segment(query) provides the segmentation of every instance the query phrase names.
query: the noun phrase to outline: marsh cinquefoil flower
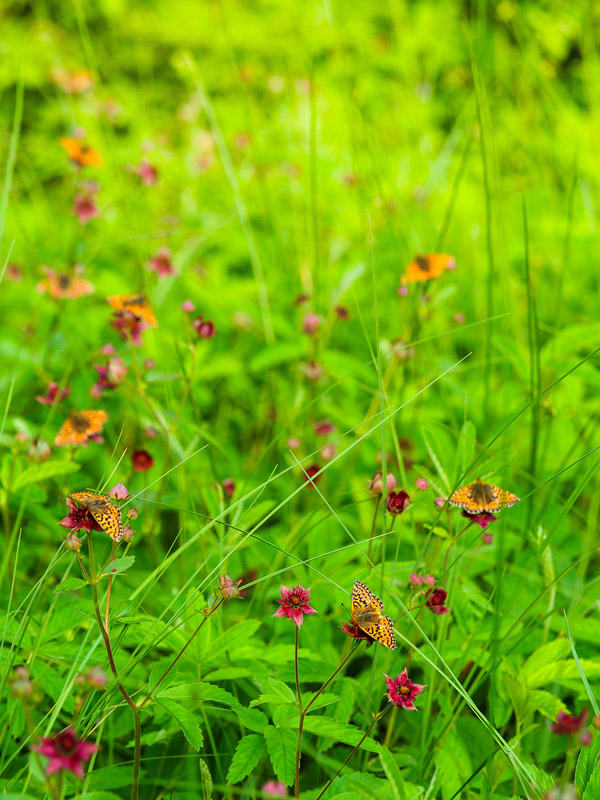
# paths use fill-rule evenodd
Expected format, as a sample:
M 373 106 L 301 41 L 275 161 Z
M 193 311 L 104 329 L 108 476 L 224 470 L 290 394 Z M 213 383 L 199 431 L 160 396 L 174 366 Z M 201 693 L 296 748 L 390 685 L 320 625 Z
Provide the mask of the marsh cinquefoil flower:
M 218 578 L 218 590 L 226 602 L 227 601 L 241 596 L 239 587 L 242 583 L 242 578 L 235 581 L 231 579 L 229 572 L 225 575 Z
M 408 494 L 404 489 L 399 491 L 391 491 L 387 498 L 386 504 L 388 512 L 393 515 L 398 515 L 403 513 L 410 504 L 410 498 Z
M 300 586 L 291 589 L 282 585 L 281 590 L 280 607 L 273 616 L 276 617 L 286 617 L 291 619 L 299 628 L 303 623 L 303 618 L 304 614 L 314 614 L 319 613 L 309 605 L 310 597 L 310 589 L 305 589 Z
M 59 389 L 58 383 L 54 382 L 50 382 L 45 396 L 36 396 L 36 400 L 40 403 L 46 405 L 55 405 L 59 403 L 64 399 L 69 396 L 71 391 L 69 386 L 66 386 L 64 390 Z
M 426 595 L 426 600 L 425 604 L 427 608 L 435 614 L 440 615 L 448 613 L 450 609 L 445 606 L 445 602 L 448 594 L 446 590 L 439 588 L 435 589 L 431 588 Z
M 556 723 L 552 725 L 551 729 L 553 733 L 562 734 L 573 734 L 577 733 L 587 720 L 588 713 L 587 709 L 583 709 L 581 713 L 578 716 L 574 716 L 566 712 L 560 711 L 557 716 Z
M 82 529 L 89 532 L 95 530 L 100 531 L 102 529 L 96 522 L 90 514 L 87 508 L 77 506 L 73 500 L 67 497 L 66 501 L 69 509 L 69 514 L 59 522 L 61 526 L 70 530 L 78 530 Z M 66 549 L 76 549 L 71 546 Z
M 425 689 L 425 685 L 416 684 L 409 680 L 406 667 L 397 678 L 393 679 L 384 674 L 385 681 L 387 689 L 387 695 L 390 702 L 399 707 L 409 710 L 417 710 L 413 702 L 416 697 Z
M 52 737 L 43 737 L 41 743 L 32 749 L 50 758 L 46 771 L 46 775 L 51 775 L 62 770 L 70 771 L 79 778 L 83 779 L 83 762 L 89 760 L 92 754 L 98 750 L 97 745 L 86 743 L 78 739 L 73 728 L 70 727 Z
M 479 526 L 484 532 L 490 524 L 497 521 L 497 519 L 493 513 L 484 512 L 477 514 L 470 514 L 463 510 L 461 516 L 473 522 Z
M 132 463 L 134 470 L 141 472 L 147 471 L 153 466 L 154 460 L 150 453 L 145 450 L 141 449 L 133 452 L 131 458 Z

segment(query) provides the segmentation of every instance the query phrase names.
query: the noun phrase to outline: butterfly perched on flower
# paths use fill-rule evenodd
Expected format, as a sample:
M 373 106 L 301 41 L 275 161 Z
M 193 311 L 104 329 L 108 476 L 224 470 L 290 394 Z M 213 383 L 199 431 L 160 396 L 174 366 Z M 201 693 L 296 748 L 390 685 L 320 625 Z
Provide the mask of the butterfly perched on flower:
M 405 282 L 411 283 L 427 281 L 438 277 L 447 269 L 451 270 L 456 268 L 456 263 L 454 258 L 450 255 L 433 253 L 433 254 L 418 255 L 408 264 L 405 275 L 403 277 Z
M 86 509 L 98 525 L 109 534 L 115 543 L 121 542 L 123 534 L 123 528 L 119 509 L 108 500 L 105 496 L 88 491 L 72 492 L 69 497 L 74 500 Z
M 76 274 L 60 273 L 45 267 L 46 278 L 36 285 L 36 290 L 42 293 L 47 293 L 55 299 L 76 299 L 82 296 L 90 294 L 94 292 L 94 285 Z
M 144 321 L 150 326 L 154 328 L 158 327 L 158 323 L 155 315 L 144 295 L 114 295 L 106 298 L 109 304 L 115 309 L 128 312 L 138 319 Z
M 95 150 L 83 143 L 82 139 L 64 137 L 60 139 L 60 145 L 67 153 L 71 161 L 76 165 L 80 167 L 89 166 L 100 166 L 104 163 L 101 155 Z
M 87 444 L 88 439 L 100 433 L 107 418 L 107 413 L 102 410 L 87 410 L 78 412 L 72 412 L 70 417 L 63 423 L 56 436 L 54 442 L 56 446 L 76 445 Z
M 498 513 L 503 507 L 510 507 L 516 504 L 520 498 L 514 494 L 495 485 L 482 482 L 478 477 L 475 482 L 456 490 L 449 499 L 450 504 L 464 509 L 468 514 L 475 515 L 485 513 Z
M 393 630 L 393 623 L 390 617 L 382 615 L 383 603 L 366 585 L 359 580 L 355 580 L 353 585 L 351 603 L 351 619 L 353 624 L 373 639 L 389 649 L 394 650 L 397 646 Z

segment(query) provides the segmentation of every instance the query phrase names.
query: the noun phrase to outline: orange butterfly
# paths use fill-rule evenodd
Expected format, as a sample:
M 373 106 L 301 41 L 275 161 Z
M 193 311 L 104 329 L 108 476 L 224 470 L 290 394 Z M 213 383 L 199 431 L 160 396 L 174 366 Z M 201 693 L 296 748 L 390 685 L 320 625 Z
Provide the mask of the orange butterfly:
M 483 482 L 478 477 L 475 482 L 456 490 L 448 500 L 452 505 L 463 508 L 468 514 L 497 513 L 503 508 L 515 505 L 521 499 L 514 494 L 497 486 Z
M 393 623 L 390 617 L 382 615 L 383 607 L 382 601 L 372 593 L 370 589 L 361 581 L 355 580 L 353 586 L 351 604 L 351 614 L 352 622 L 361 630 L 384 646 L 391 650 L 395 649 L 397 645 L 393 630 Z
M 72 412 L 70 417 L 63 424 L 55 437 L 54 444 L 58 446 L 73 445 L 84 444 L 90 436 L 100 433 L 107 418 L 107 413 L 102 410 L 88 410 L 79 412 Z
M 445 254 L 427 254 L 425 255 L 417 255 L 407 266 L 406 273 L 403 277 L 404 282 L 410 283 L 427 281 L 438 277 L 447 269 L 456 269 L 456 264 L 455 260 L 452 256 Z
M 94 290 L 94 285 L 88 281 L 76 275 L 70 275 L 66 273 L 59 273 L 45 267 L 46 278 L 35 286 L 38 292 L 51 294 L 49 295 L 56 299 L 76 299 L 87 294 L 91 294 Z
M 154 328 L 158 327 L 158 323 L 155 315 L 144 295 L 115 295 L 106 298 L 109 304 L 118 310 L 127 311 L 137 318 L 144 321 L 149 325 Z
M 110 535 L 114 542 L 117 543 L 122 539 L 123 533 L 123 529 L 119 509 L 115 506 L 104 496 L 87 491 L 70 493 L 70 497 L 81 505 L 86 508 L 97 524 Z
M 90 147 L 84 144 L 82 140 L 66 137 L 60 138 L 60 144 L 67 153 L 71 161 L 81 167 L 86 166 L 100 166 L 104 163 L 101 155 Z

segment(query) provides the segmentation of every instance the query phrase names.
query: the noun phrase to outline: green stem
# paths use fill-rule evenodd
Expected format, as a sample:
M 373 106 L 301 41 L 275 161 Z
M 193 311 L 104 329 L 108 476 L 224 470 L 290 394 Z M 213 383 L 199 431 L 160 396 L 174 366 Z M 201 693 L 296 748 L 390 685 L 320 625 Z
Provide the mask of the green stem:
M 354 756 L 361 746 L 375 725 L 392 706 L 392 703 L 388 703 L 382 711 L 373 716 L 373 720 L 357 744 L 340 767 L 328 782 L 316 798 L 316 800 L 320 800 L 320 799 L 349 762 Z
M 377 498 L 372 521 L 367 554 L 367 558 L 370 562 L 371 557 L 373 541 L 379 508 L 381 503 L 382 495 L 378 495 Z
M 313 704 L 335 677 L 347 663 L 357 650 L 355 646 L 342 660 L 333 673 L 311 699 L 305 708 L 301 710 L 299 724 L 295 766 L 295 797 L 299 799 L 299 773 L 303 730 L 305 717 L 308 711 Z
M 299 707 L 302 708 L 302 703 L 300 687 L 299 678 L 298 652 L 299 642 L 299 628 L 300 627 L 296 626 L 295 641 L 295 670 L 296 688 L 298 700 Z

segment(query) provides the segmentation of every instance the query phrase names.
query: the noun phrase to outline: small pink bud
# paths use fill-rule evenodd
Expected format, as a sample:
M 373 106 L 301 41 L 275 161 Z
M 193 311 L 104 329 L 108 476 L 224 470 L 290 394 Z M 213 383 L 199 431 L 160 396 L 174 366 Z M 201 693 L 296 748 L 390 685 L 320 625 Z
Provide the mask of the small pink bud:
M 336 446 L 333 444 L 327 444 L 321 451 L 321 455 L 322 459 L 326 461 L 334 458 L 337 452 Z
M 80 550 L 82 545 L 82 540 L 74 534 L 70 534 L 64 541 L 64 545 L 65 549 L 71 551 L 76 552 Z
M 441 497 L 437 497 L 434 502 L 435 506 L 439 509 L 441 509 L 445 506 L 446 502 L 445 498 Z
M 126 487 L 120 482 L 114 486 L 110 489 L 109 496 L 112 499 L 120 500 L 124 500 L 129 497 L 129 493 Z
M 454 323 L 459 324 L 463 324 L 465 321 L 465 316 L 463 313 L 459 312 L 453 316 Z
M 416 587 L 420 586 L 423 582 L 423 580 L 424 580 L 422 575 L 416 573 L 412 573 L 410 576 L 409 581 L 409 585 Z
M 580 732 L 580 733 L 578 738 L 582 746 L 589 746 L 592 740 L 592 733 L 588 730 L 584 730 Z
M 481 537 L 484 543 L 487 544 L 492 544 L 493 540 L 493 535 L 488 533 L 483 533 Z
M 373 494 L 383 494 L 383 483 L 382 474 L 379 470 L 372 477 L 369 489 Z M 397 486 L 397 480 L 394 474 L 390 472 L 386 472 L 386 484 L 388 493 L 394 490 Z
M 130 526 L 124 526 L 122 534 L 122 540 L 127 543 L 131 542 L 136 534 Z
M 148 359 L 144 360 L 143 365 L 145 369 L 150 370 L 154 369 L 156 366 L 155 361 L 151 359 Z
M 108 356 L 113 356 L 116 354 L 116 350 L 112 344 L 106 344 L 100 349 L 100 353 L 103 355 Z
M 222 483 L 223 490 L 226 497 L 231 498 L 235 491 L 235 485 L 234 481 L 230 478 L 226 478 Z
M 417 479 L 416 484 L 417 488 L 421 490 L 427 490 L 428 488 L 428 483 L 425 479 L 421 477 Z
M 300 448 L 300 442 L 297 438 L 293 437 L 287 440 L 286 444 L 288 448 L 294 450 Z
M 318 331 L 321 322 L 321 318 L 317 315 L 313 313 L 309 313 L 304 317 L 302 325 L 303 332 L 310 335 L 314 335 Z
M 193 302 L 189 299 L 188 299 L 181 305 L 181 309 L 185 312 L 190 313 L 194 311 L 195 310 L 195 306 Z
M 434 576 L 432 575 L 428 575 L 424 577 L 423 581 L 426 585 L 431 586 L 435 585 L 436 580 Z
M 128 509 L 127 513 L 127 517 L 130 519 L 135 519 L 137 518 L 139 513 L 137 508 L 131 507 L 133 508 Z
M 399 295 L 404 297 L 409 295 L 409 290 L 408 286 L 404 285 L 403 285 L 399 287 L 397 291 Z

